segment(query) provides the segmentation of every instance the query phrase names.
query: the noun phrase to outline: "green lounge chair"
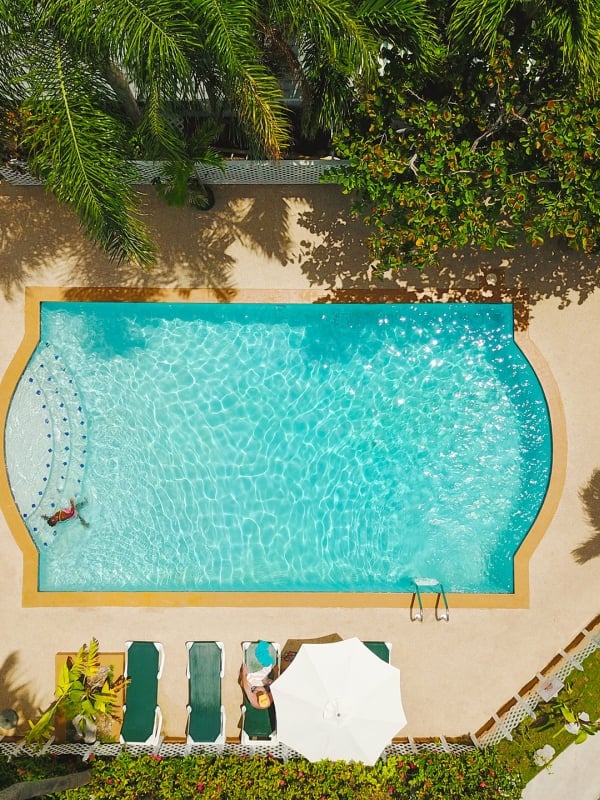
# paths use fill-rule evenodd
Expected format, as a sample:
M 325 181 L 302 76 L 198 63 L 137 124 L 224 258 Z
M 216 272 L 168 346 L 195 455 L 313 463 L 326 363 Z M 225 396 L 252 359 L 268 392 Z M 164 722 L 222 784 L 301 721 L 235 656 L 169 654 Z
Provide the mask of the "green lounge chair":
M 137 746 L 150 746 L 156 751 L 160 745 L 161 739 L 162 714 L 158 704 L 158 682 L 162 674 L 164 663 L 164 649 L 161 643 L 142 641 L 126 642 L 125 677 L 130 680 L 126 687 L 123 709 L 123 723 L 119 740 L 125 744 Z
M 363 644 L 372 652 L 387 663 L 391 663 L 391 655 L 392 643 L 381 641 L 364 641 Z
M 253 746 L 264 744 L 277 745 L 275 708 L 273 703 L 268 709 L 256 709 L 249 701 L 243 692 L 242 723 L 240 739 L 242 744 Z M 257 660 L 255 653 L 258 641 L 242 643 L 244 662 L 250 671 L 258 670 L 261 665 Z M 275 676 L 279 674 L 280 644 L 273 642 L 269 642 L 270 652 L 275 661 L 273 672 Z
M 221 683 L 224 673 L 224 647 L 222 642 L 210 641 L 190 641 L 185 644 L 188 650 L 187 671 L 189 694 L 186 753 L 191 753 L 194 744 L 211 743 L 221 744 L 225 742 L 225 711 L 221 701 Z

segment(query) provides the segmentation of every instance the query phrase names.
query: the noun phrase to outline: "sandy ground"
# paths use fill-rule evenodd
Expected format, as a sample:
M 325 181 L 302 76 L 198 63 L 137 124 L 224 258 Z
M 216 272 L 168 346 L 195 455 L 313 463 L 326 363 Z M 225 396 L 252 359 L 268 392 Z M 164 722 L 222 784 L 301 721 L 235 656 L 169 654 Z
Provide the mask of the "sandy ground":
M 599 263 L 548 250 L 515 252 L 510 258 L 494 254 L 448 257 L 436 274 L 407 273 L 396 279 L 404 285 L 476 285 L 484 267 L 506 267 L 507 285 L 526 285 L 531 291 L 530 337 L 547 361 L 560 390 L 566 417 L 568 452 L 566 481 L 557 511 L 530 562 L 530 607 L 521 609 L 453 609 L 450 624 L 435 622 L 430 612 L 423 623 L 410 623 L 408 609 L 378 608 L 22 608 L 22 557 L 4 518 L 0 515 L 0 551 L 2 555 L 2 597 L 0 603 L 0 708 L 14 707 L 24 720 L 53 697 L 55 652 L 74 650 L 95 635 L 105 651 L 120 651 L 128 639 L 161 640 L 166 650 L 166 667 L 159 691 L 166 735 L 184 736 L 187 697 L 185 640 L 223 640 L 226 652 L 225 698 L 228 736 L 237 736 L 241 695 L 236 682 L 243 639 L 265 638 L 283 643 L 289 638 L 318 636 L 330 633 L 393 642 L 392 662 L 401 669 L 403 697 L 409 725 L 400 733 L 413 736 L 459 735 L 476 730 L 585 626 L 599 612 L 600 532 L 591 526 L 579 494 L 600 464 L 600 428 L 593 417 L 600 388 L 598 341 L 600 330 L 600 292 L 596 287 Z M 155 229 L 160 251 L 159 265 L 150 272 L 112 265 L 79 233 L 77 221 L 41 189 L 1 186 L 0 193 L 0 377 L 12 359 L 24 332 L 23 300 L 25 286 L 213 287 L 233 298 L 238 288 L 366 288 L 381 285 L 370 280 L 361 229 L 350 217 L 347 200 L 333 187 L 216 187 L 217 206 L 208 214 L 167 208 L 148 196 L 145 202 L 146 221 Z

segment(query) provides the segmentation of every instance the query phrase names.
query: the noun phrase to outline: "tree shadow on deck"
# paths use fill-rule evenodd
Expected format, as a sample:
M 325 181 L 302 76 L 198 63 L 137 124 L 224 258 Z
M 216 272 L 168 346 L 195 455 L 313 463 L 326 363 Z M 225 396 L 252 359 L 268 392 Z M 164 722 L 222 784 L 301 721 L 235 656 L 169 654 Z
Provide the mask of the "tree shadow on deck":
M 478 288 L 483 274 L 502 269 L 508 290 L 528 290 L 531 307 L 539 300 L 556 297 L 561 308 L 574 301 L 582 304 L 597 286 L 600 257 L 588 257 L 551 242 L 538 249 L 523 244 L 509 252 L 468 250 L 440 254 L 439 265 L 421 271 L 411 267 L 377 276 L 369 259 L 366 243 L 369 230 L 351 211 L 351 201 L 338 186 L 215 185 L 216 204 L 207 212 L 170 207 L 160 200 L 152 187 L 137 187 L 141 195 L 140 217 L 149 225 L 158 247 L 157 265 L 146 270 L 130 264 L 116 265 L 82 234 L 76 215 L 42 188 L 10 186 L 3 183 L 0 189 L 0 289 L 8 301 L 28 284 L 43 283 L 67 286 L 117 286 L 138 288 L 199 286 L 225 290 L 218 298 L 224 302 L 234 297 L 237 283 L 268 282 L 269 269 L 295 267 L 311 286 L 323 286 L 330 297 L 343 290 L 383 288 L 437 289 Z
M 29 686 L 20 676 L 19 658 L 17 652 L 11 652 L 0 666 L 0 709 L 14 709 L 19 716 L 20 721 L 17 728 L 21 729 L 23 721 L 35 718 L 39 711 L 33 695 Z
M 581 304 L 597 289 L 600 266 L 600 256 L 588 256 L 569 249 L 558 241 L 551 241 L 536 249 L 523 242 L 510 251 L 482 251 L 470 247 L 457 252 L 448 251 L 440 253 L 438 265 L 421 270 L 411 267 L 377 275 L 369 262 L 366 240 L 370 232 L 360 219 L 351 214 L 349 199 L 344 198 L 335 206 L 319 207 L 301 214 L 298 223 L 311 234 L 311 240 L 305 243 L 301 268 L 312 284 L 328 284 L 330 294 L 354 288 L 377 288 L 408 287 L 417 291 L 430 287 L 442 290 L 476 287 L 485 273 L 503 270 L 507 289 L 527 293 L 531 307 L 538 301 L 554 297 L 559 300 L 559 308 L 564 308 L 574 301 Z
M 140 187 L 140 217 L 146 223 L 157 246 L 157 263 L 149 268 L 111 262 L 101 250 L 82 233 L 76 215 L 40 187 L 18 187 L 3 184 L 0 190 L 0 213 L 2 220 L 0 235 L 0 290 L 9 301 L 27 285 L 42 283 L 57 285 L 143 288 L 185 286 L 214 288 L 220 301 L 230 300 L 235 294 L 233 272 L 237 264 L 244 261 L 244 251 L 259 259 L 272 259 L 283 265 L 291 261 L 289 228 L 290 206 L 288 199 L 297 193 L 289 187 L 220 186 L 215 188 L 216 204 L 206 213 L 190 208 L 169 207 L 156 194 L 152 187 Z
M 595 532 L 591 537 L 572 551 L 572 553 L 577 563 L 584 564 L 593 558 L 600 556 L 600 469 L 595 469 L 588 483 L 580 490 L 580 496 L 588 522 Z

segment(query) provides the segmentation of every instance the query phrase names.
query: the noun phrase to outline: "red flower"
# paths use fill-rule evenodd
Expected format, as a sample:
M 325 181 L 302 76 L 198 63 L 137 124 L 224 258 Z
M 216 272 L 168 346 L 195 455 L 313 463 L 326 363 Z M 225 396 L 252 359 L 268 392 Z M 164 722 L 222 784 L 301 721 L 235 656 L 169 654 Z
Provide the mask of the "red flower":
M 199 782 L 197 785 L 197 789 L 199 792 L 203 791 L 204 787 L 204 783 L 203 782 Z
M 486 787 L 486 783 L 483 781 L 478 785 L 482 788 L 485 788 Z

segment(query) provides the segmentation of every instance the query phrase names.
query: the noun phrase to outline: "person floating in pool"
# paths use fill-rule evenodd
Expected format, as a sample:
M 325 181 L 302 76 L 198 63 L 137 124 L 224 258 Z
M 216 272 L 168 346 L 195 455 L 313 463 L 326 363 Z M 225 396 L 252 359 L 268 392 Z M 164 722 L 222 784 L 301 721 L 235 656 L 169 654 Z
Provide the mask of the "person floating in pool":
M 89 523 L 84 519 L 79 512 L 79 508 L 84 505 L 84 501 L 76 505 L 75 500 L 71 497 L 69 507 L 65 508 L 59 509 L 50 516 L 42 515 L 49 526 L 54 527 L 57 523 L 77 517 L 84 527 L 89 527 Z

